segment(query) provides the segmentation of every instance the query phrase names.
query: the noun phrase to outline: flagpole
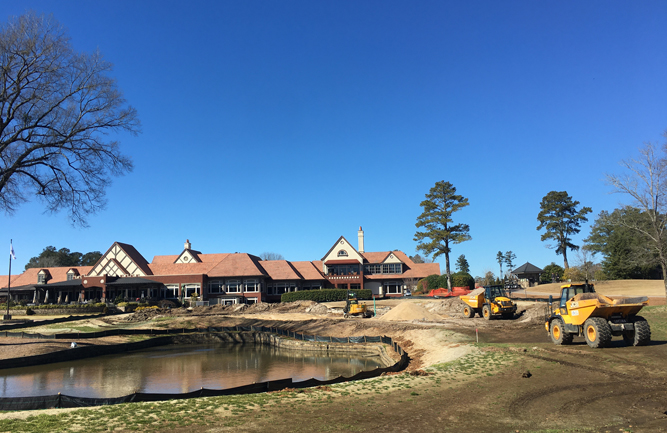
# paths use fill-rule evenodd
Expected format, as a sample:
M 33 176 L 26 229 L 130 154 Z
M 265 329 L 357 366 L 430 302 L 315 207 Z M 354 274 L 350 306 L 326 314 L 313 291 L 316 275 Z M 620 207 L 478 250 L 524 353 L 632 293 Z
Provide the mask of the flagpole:
M 10 244 L 9 265 L 8 286 L 6 304 L 7 302 L 7 309 L 6 314 L 3 320 L 11 320 L 11 316 L 9 314 L 10 293 L 11 285 L 11 273 L 12 251 L 12 244 L 13 240 L 10 240 Z

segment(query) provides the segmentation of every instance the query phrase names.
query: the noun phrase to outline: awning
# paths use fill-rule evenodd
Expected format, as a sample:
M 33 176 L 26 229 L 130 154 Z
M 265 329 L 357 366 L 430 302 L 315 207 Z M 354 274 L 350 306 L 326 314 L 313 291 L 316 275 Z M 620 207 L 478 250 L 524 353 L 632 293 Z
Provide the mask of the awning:
M 361 263 L 357 260 L 351 260 L 347 259 L 349 260 L 330 260 L 324 263 L 324 264 L 328 266 L 333 265 L 338 265 L 355 264 L 360 265 Z

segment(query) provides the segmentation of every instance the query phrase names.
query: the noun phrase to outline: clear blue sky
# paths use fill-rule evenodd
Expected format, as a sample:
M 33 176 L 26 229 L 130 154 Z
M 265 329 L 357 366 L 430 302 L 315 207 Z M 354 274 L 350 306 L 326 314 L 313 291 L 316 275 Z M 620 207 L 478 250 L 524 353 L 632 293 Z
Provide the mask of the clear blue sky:
M 415 254 L 415 224 L 423 197 L 438 180 L 450 181 L 471 204 L 454 218 L 470 225 L 473 240 L 453 247 L 452 260 L 465 253 L 474 276 L 499 269 L 494 257 L 499 250 L 516 252 L 518 265 L 528 261 L 540 267 L 563 260 L 541 242 L 536 219 L 541 198 L 551 190 L 565 190 L 583 205 L 593 207 L 590 224 L 601 210 L 611 210 L 627 198 L 610 194 L 603 175 L 620 171 L 617 161 L 633 156 L 644 141 L 665 143 L 661 135 L 667 128 L 667 1 L 417 1 L 13 1 L 0 4 L 0 20 L 32 10 L 52 14 L 68 29 L 74 46 L 80 51 L 100 50 L 115 67 L 113 75 L 142 120 L 142 135 L 121 137 L 123 151 L 133 158 L 136 170 L 109 185 L 107 210 L 89 219 L 90 228 L 72 228 L 65 214 L 45 215 L 39 201 L 28 203 L 12 216 L 0 215 L 0 239 L 13 240 L 18 260 L 13 263 L 13 274 L 47 245 L 83 252 L 106 249 L 115 241 L 131 243 L 150 261 L 155 254 L 179 254 L 186 238 L 201 252 L 278 252 L 290 260 L 319 260 L 341 234 L 355 245 L 358 225 L 364 227 L 367 251 L 398 249 Z M 574 240 L 578 245 L 590 230 L 587 224 Z

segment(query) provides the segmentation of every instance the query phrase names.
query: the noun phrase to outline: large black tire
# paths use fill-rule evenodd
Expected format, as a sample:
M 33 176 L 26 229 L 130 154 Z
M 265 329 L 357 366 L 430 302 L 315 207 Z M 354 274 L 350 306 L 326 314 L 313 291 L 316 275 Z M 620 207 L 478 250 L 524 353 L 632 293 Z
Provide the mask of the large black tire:
M 491 320 L 492 316 L 490 307 L 488 305 L 484 305 L 482 311 L 482 317 L 487 320 Z
M 462 313 L 463 312 L 464 317 L 469 318 L 473 318 L 475 315 L 475 310 L 471 307 L 468 305 L 464 305 L 463 309 Z
M 563 345 L 570 344 L 573 339 L 573 335 L 564 331 L 563 321 L 560 319 L 553 319 L 550 325 L 550 336 L 553 343 L 559 345 Z
M 611 328 L 605 319 L 598 317 L 593 317 L 586 320 L 584 324 L 584 334 L 587 344 L 592 348 L 602 348 L 608 346 L 611 340 L 612 336 Z
M 642 346 L 646 345 L 650 342 L 651 334 L 650 327 L 647 321 L 643 317 L 639 316 L 635 316 L 634 321 L 634 327 L 635 327 L 633 343 L 634 346 Z

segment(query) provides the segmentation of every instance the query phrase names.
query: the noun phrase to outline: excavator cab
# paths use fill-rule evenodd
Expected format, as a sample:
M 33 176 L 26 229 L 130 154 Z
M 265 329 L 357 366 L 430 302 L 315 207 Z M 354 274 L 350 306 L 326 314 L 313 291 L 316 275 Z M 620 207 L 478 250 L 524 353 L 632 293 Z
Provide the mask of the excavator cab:
M 366 304 L 360 304 L 357 297 L 356 293 L 350 292 L 348 295 L 344 309 L 344 317 L 347 318 L 351 316 L 371 317 L 372 313 L 368 310 Z

